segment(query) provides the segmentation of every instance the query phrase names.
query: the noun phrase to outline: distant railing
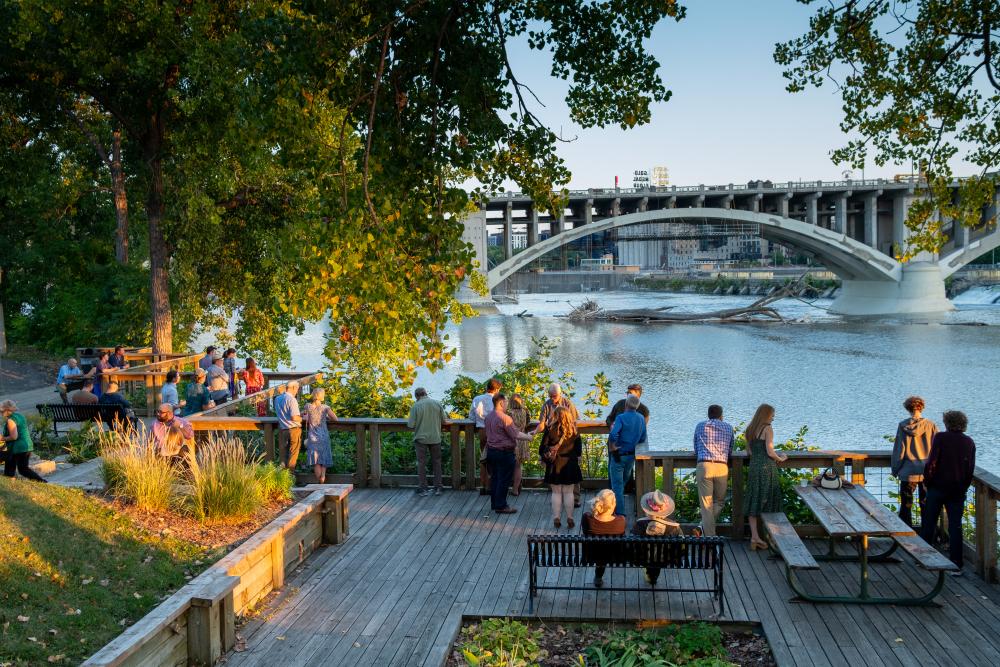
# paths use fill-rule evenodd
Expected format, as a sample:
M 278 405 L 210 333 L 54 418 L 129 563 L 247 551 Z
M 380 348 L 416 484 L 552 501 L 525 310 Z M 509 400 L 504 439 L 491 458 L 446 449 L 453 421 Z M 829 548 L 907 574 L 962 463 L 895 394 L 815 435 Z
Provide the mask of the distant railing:
M 242 407 L 251 405 L 255 406 L 262 401 L 269 401 L 279 394 L 285 391 L 289 382 L 297 381 L 304 390 L 309 388 L 314 383 L 322 382 L 323 373 L 274 372 L 265 374 L 265 388 L 259 391 L 217 405 L 217 406 L 191 416 L 192 418 L 214 416 L 227 416 L 232 415 Z M 271 381 L 277 381 L 281 383 L 270 387 Z
M 988 582 L 998 582 L 998 534 L 997 505 L 1000 500 L 1000 478 L 978 467 L 975 472 L 969 502 L 964 515 L 963 532 L 966 555 L 975 565 L 975 571 Z M 895 480 L 889 478 L 890 451 L 784 451 L 788 459 L 777 464 L 780 468 L 818 471 L 832 467 L 854 484 L 863 485 L 882 502 L 889 503 L 896 491 Z M 677 494 L 680 477 L 685 473 L 693 473 L 698 462 L 692 451 L 661 451 L 640 447 L 636 457 L 636 475 L 637 497 L 658 487 L 673 498 Z M 745 485 L 748 456 L 746 451 L 732 453 L 730 463 L 731 521 L 718 524 L 720 534 L 741 538 L 746 534 Z M 807 525 L 798 527 L 801 532 L 820 534 L 819 526 Z
M 194 369 L 204 356 L 204 352 L 188 355 L 157 355 L 159 360 L 142 365 L 102 374 L 101 379 L 103 385 L 102 390 L 106 389 L 108 382 L 114 381 L 131 390 L 135 390 L 137 386 L 141 386 L 145 393 L 145 412 L 147 417 L 154 416 L 159 403 L 161 389 L 168 371 L 176 370 L 182 374 L 188 368 Z

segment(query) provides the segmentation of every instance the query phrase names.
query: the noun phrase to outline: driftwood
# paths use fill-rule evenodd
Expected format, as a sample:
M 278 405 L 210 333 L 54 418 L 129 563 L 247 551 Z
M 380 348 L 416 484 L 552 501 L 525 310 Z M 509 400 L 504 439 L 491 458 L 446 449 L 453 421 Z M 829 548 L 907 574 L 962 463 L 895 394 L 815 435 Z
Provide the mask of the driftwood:
M 573 309 L 567 316 L 571 321 L 617 321 L 646 323 L 653 322 L 673 323 L 714 321 L 719 322 L 784 321 L 781 316 L 770 304 L 796 293 L 801 286 L 802 279 L 781 288 L 745 307 L 725 309 L 700 313 L 686 313 L 670 312 L 671 308 L 608 310 L 601 308 L 596 302 L 588 300 Z

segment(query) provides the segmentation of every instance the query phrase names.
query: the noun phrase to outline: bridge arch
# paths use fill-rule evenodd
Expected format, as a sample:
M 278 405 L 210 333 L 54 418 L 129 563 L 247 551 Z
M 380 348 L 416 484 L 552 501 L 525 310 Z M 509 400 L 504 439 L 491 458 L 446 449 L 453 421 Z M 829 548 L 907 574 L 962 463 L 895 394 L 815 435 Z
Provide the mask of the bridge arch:
M 559 233 L 530 247 L 498 265 L 487 274 L 488 285 L 491 290 L 536 259 L 573 241 L 592 234 L 643 223 L 680 222 L 699 222 L 750 223 L 759 225 L 762 238 L 812 253 L 831 271 L 845 281 L 863 281 L 867 283 L 895 283 L 901 280 L 901 264 L 894 259 L 846 235 L 800 221 L 772 214 L 721 208 L 677 208 L 644 211 L 604 219 Z

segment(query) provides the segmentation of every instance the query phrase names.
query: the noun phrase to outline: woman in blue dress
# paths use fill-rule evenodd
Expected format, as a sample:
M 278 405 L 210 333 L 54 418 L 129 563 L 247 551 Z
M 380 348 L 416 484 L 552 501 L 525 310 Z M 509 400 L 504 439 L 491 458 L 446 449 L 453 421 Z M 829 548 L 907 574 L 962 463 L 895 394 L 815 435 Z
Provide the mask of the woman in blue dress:
M 307 464 L 312 465 L 317 483 L 321 484 L 325 483 L 326 469 L 332 466 L 332 454 L 330 438 L 327 423 L 338 421 L 337 416 L 330 406 L 324 403 L 325 389 L 319 388 L 312 392 L 311 399 L 303 412 L 303 421 L 308 430 L 306 443 L 307 451 Z

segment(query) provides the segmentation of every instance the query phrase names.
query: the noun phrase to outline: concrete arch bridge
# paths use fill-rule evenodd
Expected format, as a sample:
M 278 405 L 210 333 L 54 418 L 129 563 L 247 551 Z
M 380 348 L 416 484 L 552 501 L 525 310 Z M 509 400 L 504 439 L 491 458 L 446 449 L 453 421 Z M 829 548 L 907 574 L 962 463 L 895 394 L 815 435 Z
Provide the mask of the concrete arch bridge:
M 791 189 L 791 184 L 743 189 L 738 186 L 703 188 L 650 188 L 626 191 L 583 191 L 571 194 L 569 212 L 574 215 L 549 218 L 550 237 L 538 240 L 539 216 L 529 199 L 514 194 L 493 198 L 484 213 L 486 224 L 503 224 L 506 259 L 486 274 L 491 290 L 538 258 L 592 234 L 619 229 L 619 242 L 643 238 L 638 226 L 665 223 L 731 226 L 737 234 L 752 228 L 764 239 L 808 252 L 842 280 L 843 286 L 830 309 L 842 315 L 882 315 L 935 313 L 954 309 L 945 294 L 944 279 L 981 255 L 1000 246 L 1000 234 L 995 223 L 978 230 L 948 228 L 950 237 L 940 256 L 924 253 L 903 265 L 891 255 L 893 245 L 905 242 L 905 212 L 915 196 L 913 184 L 878 181 L 860 183 L 813 184 L 807 189 Z M 527 225 L 528 247 L 515 255 L 510 247 L 514 224 Z M 983 212 L 984 221 L 994 217 L 998 208 L 997 201 Z M 515 216 L 516 205 L 523 209 L 524 216 Z M 489 218 L 489 212 L 502 212 L 502 217 Z M 853 205 L 857 191 L 860 206 Z

